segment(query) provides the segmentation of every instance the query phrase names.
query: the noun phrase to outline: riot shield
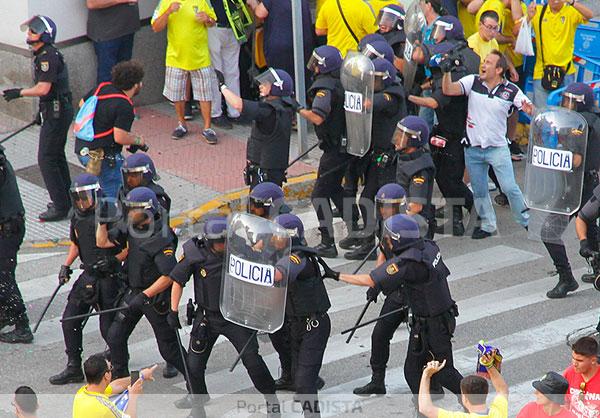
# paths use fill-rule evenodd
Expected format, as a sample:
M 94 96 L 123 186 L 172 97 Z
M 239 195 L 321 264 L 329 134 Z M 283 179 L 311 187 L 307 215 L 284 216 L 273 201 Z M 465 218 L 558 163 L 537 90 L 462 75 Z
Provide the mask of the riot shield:
M 225 319 L 236 324 L 259 331 L 273 333 L 282 327 L 284 319 L 287 287 L 288 265 L 291 248 L 291 240 L 287 231 L 276 223 L 247 213 L 238 213 L 231 216 L 228 227 L 227 250 L 221 285 L 220 310 Z M 282 280 L 277 280 L 276 267 L 281 272 Z
M 355 52 L 349 51 L 342 65 L 341 81 L 345 91 L 344 109 L 346 118 L 347 138 L 346 152 L 349 154 L 362 157 L 369 151 L 371 143 L 372 111 L 372 106 L 374 90 L 374 66 L 371 60 L 362 54 Z
M 531 123 L 528 154 L 525 176 L 524 196 L 526 204 L 529 208 L 552 213 L 567 215 L 571 215 L 579 209 L 581 202 L 588 132 L 587 121 L 579 114 L 561 107 L 550 107 L 537 112 Z
M 406 12 L 404 25 L 404 29 L 406 36 L 406 40 L 404 50 L 404 61 L 403 71 L 404 87 L 406 91 L 410 91 L 412 89 L 417 69 L 417 63 L 413 61 L 412 54 L 416 45 L 423 43 L 423 35 L 426 24 L 425 17 L 420 7 L 418 0 L 411 3 Z

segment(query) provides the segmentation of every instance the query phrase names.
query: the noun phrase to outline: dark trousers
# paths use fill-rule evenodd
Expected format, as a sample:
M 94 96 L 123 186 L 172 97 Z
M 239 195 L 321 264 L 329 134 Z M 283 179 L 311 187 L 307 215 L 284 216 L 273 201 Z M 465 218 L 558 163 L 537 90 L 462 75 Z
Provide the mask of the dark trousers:
M 320 417 L 317 392 L 317 381 L 322 364 L 324 354 L 331 330 L 331 325 L 329 316 L 325 313 L 316 317 L 318 324 L 315 328 L 315 322 L 312 322 L 308 331 L 306 318 L 295 318 L 290 321 L 290 330 L 293 364 L 295 387 L 301 403 L 305 417 Z
M 0 231 L 0 322 L 7 321 L 11 324 L 22 322 L 28 324 L 28 319 L 26 309 L 19 289 L 16 282 L 15 272 L 17 263 L 17 253 L 23 240 L 25 232 L 25 223 L 23 218 L 16 218 L 10 222 L 11 226 L 10 231 Z
M 460 382 L 463 377 L 454 366 L 451 340 L 456 324 L 455 318 L 444 319 L 440 316 L 411 326 L 407 355 L 404 366 L 404 376 L 414 396 L 413 400 L 416 406 L 422 372 L 428 361 L 435 359 L 439 361 L 446 360 L 446 364 L 444 368 L 433 376 L 431 385 L 432 389 L 443 387 L 460 396 Z
M 250 190 L 251 190 L 257 185 L 264 182 L 271 182 L 276 184 L 281 187 L 283 183 L 286 179 L 285 174 L 285 169 L 261 169 L 263 175 L 261 176 L 254 174 L 251 179 Z
M 132 56 L 133 45 L 134 41 L 134 33 L 110 40 L 94 42 L 94 47 L 97 59 L 97 85 L 102 82 L 111 81 L 111 70 L 117 63 L 130 60 Z
M 188 367 L 190 375 L 192 394 L 208 394 L 205 378 L 206 367 L 213 347 L 220 335 L 224 335 L 233 345 L 239 354 L 246 343 L 251 340 L 243 354 L 241 360 L 257 390 L 264 394 L 275 394 L 275 387 L 274 380 L 270 373 L 268 368 L 259 353 L 259 346 L 254 331 L 226 321 L 220 313 L 207 311 L 205 318 L 208 323 L 208 339 L 205 346 L 201 349 L 191 341 L 188 353 Z M 197 321 L 203 320 L 201 315 L 195 318 L 194 329 L 197 325 Z
M 378 164 L 372 157 L 365 172 L 365 185 L 360 196 L 359 204 L 363 219 L 365 222 L 365 231 L 374 236 L 375 232 L 377 231 L 374 204 L 374 199 L 380 187 L 386 184 L 395 182 L 396 169 L 396 165 L 389 163 L 385 166 Z
M 289 349 L 290 345 L 290 335 L 289 324 L 285 321 L 283 325 L 277 332 L 268 334 L 268 335 L 275 350 L 278 354 L 280 362 L 282 374 L 292 372 L 292 357 Z
M 350 157 L 348 154 L 340 152 L 336 149 L 332 150 L 325 150 L 320 159 L 317 178 L 311 196 L 311 200 L 319 221 L 319 229 L 333 238 L 333 219 L 330 201 L 331 199 L 344 218 L 351 216 L 354 223 L 357 219 L 357 214 L 355 210 L 347 214 L 347 208 L 344 207 L 344 191 L 342 186 L 342 182 Z
M 51 200 L 58 211 L 67 211 L 70 207 L 70 200 L 69 191 L 71 180 L 68 166 L 65 154 L 65 148 L 68 132 L 73 116 L 73 108 L 69 105 L 65 104 L 59 118 L 55 119 L 51 117 L 51 112 L 47 110 L 43 112 L 44 118 L 40 132 L 38 152 L 38 162 L 45 185 Z M 44 106 L 48 107 L 52 104 L 45 104 Z
M 385 372 L 389 358 L 390 352 L 390 342 L 395 332 L 402 323 L 406 321 L 407 317 L 406 309 L 388 316 L 377 321 L 371 336 L 371 352 L 370 363 L 373 373 Z M 386 297 L 380 312 L 380 316 L 406 306 L 398 290 L 397 291 Z
M 161 314 L 156 311 L 153 305 L 146 305 L 140 310 L 126 310 L 122 316 L 118 314 L 110 327 L 108 335 L 108 343 L 111 353 L 111 360 L 114 370 L 113 377 L 123 377 L 129 375 L 128 364 L 128 339 L 139 321 L 144 315 L 149 322 L 153 330 L 158 345 L 159 351 L 164 360 L 175 367 L 181 374 L 185 376 L 183 360 L 181 356 L 182 346 L 178 346 L 178 341 L 175 332 L 168 324 L 166 318 L 166 314 Z
M 96 285 L 98 288 L 98 303 L 92 306 L 78 299 L 77 295 L 79 287 L 83 285 L 85 276 L 89 274 L 84 272 L 74 284 L 68 298 L 67 304 L 63 313 L 63 318 L 84 314 L 88 312 L 93 308 L 97 310 L 102 310 L 109 309 L 114 307 L 118 292 L 118 286 L 115 279 L 106 277 L 97 278 Z M 80 360 L 82 349 L 84 319 L 73 320 L 62 322 L 62 328 L 66 349 L 66 353 L 69 359 L 75 359 Z M 100 314 L 99 323 L 100 331 L 103 338 L 108 344 L 108 336 L 110 327 L 115 317 L 115 313 Z
M 570 271 L 570 265 L 564 244 L 560 238 L 567 227 L 566 215 L 548 214 L 541 232 L 543 242 L 553 262 L 559 273 L 565 271 Z M 594 188 L 598 185 L 598 178 L 596 174 L 590 175 L 586 174 L 584 178 L 584 182 L 582 190 L 581 207 L 592 197 Z M 596 222 L 590 222 L 588 226 L 586 237 L 592 249 L 598 252 L 598 235 L 599 229 Z M 572 218 L 577 216 L 577 212 L 568 218 L 569 222 Z
M 436 181 L 443 196 L 448 201 L 454 206 L 459 205 L 471 211 L 473 204 L 473 197 L 472 193 L 465 184 L 463 180 L 465 166 L 464 153 L 464 149 L 459 139 L 452 138 L 448 140 L 444 148 L 439 148 L 432 145 L 432 156 L 436 170 Z M 458 220 L 462 220 L 462 209 L 455 212 Z

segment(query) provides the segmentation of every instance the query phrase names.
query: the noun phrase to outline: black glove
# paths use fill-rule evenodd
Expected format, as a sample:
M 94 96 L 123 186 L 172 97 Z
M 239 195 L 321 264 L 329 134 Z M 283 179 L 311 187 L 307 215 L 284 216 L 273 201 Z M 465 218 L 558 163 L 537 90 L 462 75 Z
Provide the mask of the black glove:
M 172 330 L 177 330 L 182 328 L 177 311 L 169 310 L 169 312 L 167 315 L 167 322 Z
M 289 103 L 292 108 L 295 111 L 293 112 L 298 112 L 303 109 L 304 109 L 304 105 L 303 107 L 295 98 L 290 98 Z
M 451 72 L 454 66 L 454 60 L 448 57 L 446 57 L 440 62 L 439 66 L 442 72 L 447 73 Z
M 220 91 L 223 86 L 225 86 L 226 88 L 224 76 L 222 72 L 218 70 L 215 70 L 215 73 L 218 81 L 219 89 Z
M 12 89 L 7 89 L 3 91 L 3 95 L 5 100 L 8 102 L 15 99 L 22 97 L 21 94 L 22 89 L 20 88 L 14 88 Z
M 339 281 L 339 279 L 340 273 L 335 271 L 328 266 L 325 262 L 325 261 L 319 258 L 318 260 L 319 264 L 324 268 L 323 278 L 330 278 L 334 280 Z
M 380 292 L 380 291 L 375 288 L 371 287 L 369 287 L 366 293 L 367 302 L 368 301 L 369 301 L 377 303 L 377 299 Z
M 119 260 L 114 256 L 105 256 L 100 259 L 95 263 L 91 267 L 94 273 L 107 274 L 114 273 L 121 264 Z
M 142 306 L 149 305 L 151 301 L 151 299 L 142 292 L 141 292 L 135 296 L 129 301 L 128 306 L 129 310 L 141 310 Z
M 137 151 L 148 152 L 149 148 L 147 144 L 137 145 L 133 144 L 126 148 L 126 149 L 129 153 L 133 154 L 137 152 Z
M 594 256 L 594 252 L 590 246 L 587 240 L 588 239 L 585 239 L 580 241 L 580 248 L 579 253 L 582 257 L 586 258 L 590 258 Z
M 59 272 L 58 277 L 59 284 L 62 285 L 66 284 L 70 279 L 70 277 L 73 271 L 72 271 L 71 267 L 66 265 L 62 265 Z

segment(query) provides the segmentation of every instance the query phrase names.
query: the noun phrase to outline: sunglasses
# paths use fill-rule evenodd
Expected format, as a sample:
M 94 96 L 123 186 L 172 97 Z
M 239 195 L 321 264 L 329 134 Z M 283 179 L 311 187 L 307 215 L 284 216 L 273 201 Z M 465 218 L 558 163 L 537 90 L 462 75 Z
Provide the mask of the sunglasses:
M 586 392 L 586 382 L 582 382 L 579 387 L 580 388 L 580 392 L 578 396 L 578 398 L 580 402 L 584 400 Z
M 499 30 L 499 26 L 492 26 L 481 23 L 482 26 L 488 30 L 494 32 L 498 32 Z

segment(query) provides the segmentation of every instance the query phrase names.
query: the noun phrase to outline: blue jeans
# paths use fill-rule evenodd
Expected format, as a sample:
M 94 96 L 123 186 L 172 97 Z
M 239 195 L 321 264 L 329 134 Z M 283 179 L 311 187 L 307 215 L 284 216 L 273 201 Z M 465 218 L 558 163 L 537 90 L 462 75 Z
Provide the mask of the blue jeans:
M 489 166 L 493 167 L 500 184 L 502 190 L 508 198 L 514 219 L 522 226 L 527 226 L 529 215 L 523 212 L 526 208 L 521 191 L 515 180 L 511 158 L 508 146 L 490 147 L 483 149 L 479 147 L 470 147 L 465 149 L 465 162 L 470 177 L 475 207 L 477 212 L 481 219 L 481 229 L 487 232 L 493 232 L 497 229 L 496 216 L 490 197 L 488 187 L 488 174 Z
M 98 177 L 100 186 L 101 186 L 103 198 L 112 198 L 116 199 L 118 195 L 118 192 L 122 185 L 122 179 L 121 168 L 123 164 L 124 158 L 120 153 L 115 155 L 114 167 L 111 167 L 107 158 L 102 161 L 101 171 Z M 89 156 L 78 156 L 79 159 L 82 165 L 86 166 L 89 160 Z
M 533 82 L 534 94 L 533 101 L 534 105 L 538 108 L 545 107 L 547 106 L 547 100 L 548 96 L 551 92 L 543 88 L 541 83 L 541 79 L 534 79 Z M 563 83 L 561 87 L 566 87 L 571 84 L 575 82 L 575 74 L 565 75 Z
M 132 56 L 134 37 L 134 33 L 106 41 L 94 42 L 94 46 L 97 59 L 97 83 L 111 81 L 111 69 L 119 62 L 130 60 Z

